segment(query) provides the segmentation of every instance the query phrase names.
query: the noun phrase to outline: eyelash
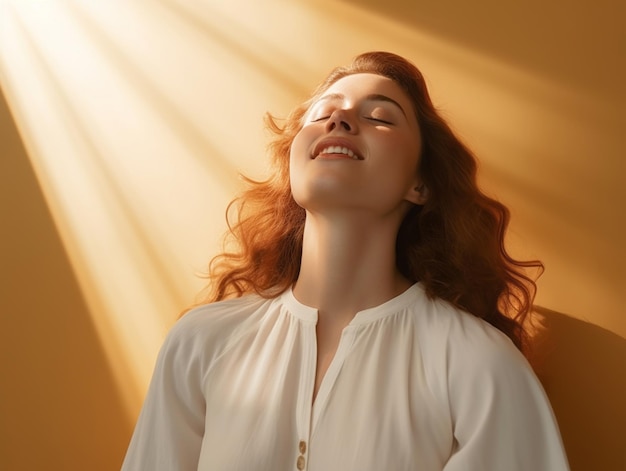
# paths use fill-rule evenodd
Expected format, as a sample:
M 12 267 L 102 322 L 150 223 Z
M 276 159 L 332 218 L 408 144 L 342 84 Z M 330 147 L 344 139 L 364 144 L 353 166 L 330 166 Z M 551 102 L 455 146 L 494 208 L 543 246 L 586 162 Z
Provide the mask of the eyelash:
M 393 123 L 388 121 L 376 118 L 370 117 L 365 117 L 365 119 L 372 121 L 381 123 L 383 124 L 392 125 Z M 310 121 L 313 123 L 319 122 L 327 119 L 331 116 L 325 116 Z
M 393 123 L 388 121 L 376 118 L 370 117 L 366 117 L 366 119 L 377 122 L 389 125 L 392 125 Z

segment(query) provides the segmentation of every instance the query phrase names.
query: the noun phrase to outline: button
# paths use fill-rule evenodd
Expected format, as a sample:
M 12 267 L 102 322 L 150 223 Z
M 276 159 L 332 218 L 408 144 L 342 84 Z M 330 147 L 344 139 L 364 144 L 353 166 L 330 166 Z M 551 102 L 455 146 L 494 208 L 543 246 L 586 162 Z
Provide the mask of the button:
M 298 455 L 296 466 L 297 464 L 297 469 L 301 471 L 304 469 L 305 465 L 305 460 L 304 456 L 300 455 L 299 457 Z
M 304 455 L 306 452 L 306 442 L 303 440 L 302 439 L 299 443 L 299 450 L 302 455 Z

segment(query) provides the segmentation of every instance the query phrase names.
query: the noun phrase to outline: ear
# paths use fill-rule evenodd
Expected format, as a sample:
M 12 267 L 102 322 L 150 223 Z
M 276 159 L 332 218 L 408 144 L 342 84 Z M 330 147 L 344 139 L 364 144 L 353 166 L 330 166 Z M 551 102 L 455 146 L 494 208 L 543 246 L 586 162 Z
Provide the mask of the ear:
M 405 196 L 405 200 L 406 200 L 416 205 L 424 205 L 428 199 L 429 195 L 428 189 L 422 181 L 416 181 L 409 189 Z

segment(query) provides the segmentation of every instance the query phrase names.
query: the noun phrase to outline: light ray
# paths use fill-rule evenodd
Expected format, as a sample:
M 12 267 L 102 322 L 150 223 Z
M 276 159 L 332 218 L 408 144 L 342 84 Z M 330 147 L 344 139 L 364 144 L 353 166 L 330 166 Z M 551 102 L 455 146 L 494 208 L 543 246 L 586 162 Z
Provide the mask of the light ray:
M 543 258 L 549 268 L 541 282 L 539 304 L 583 318 L 595 309 L 593 322 L 626 336 L 626 326 L 617 321 L 623 299 L 623 219 L 615 216 L 614 201 L 623 196 L 615 111 L 602 94 L 568 87 L 455 42 L 376 15 L 348 3 L 318 0 L 308 2 L 179 0 L 161 0 L 157 2 L 3 0 L 0 69 L 3 86 L 107 351 L 126 396 L 129 413 L 135 414 L 143 396 L 156 351 L 180 309 L 190 302 L 201 283 L 194 275 L 218 249 L 226 204 L 238 190 L 237 171 L 261 178 L 266 172 L 263 150 L 267 141 L 260 121 L 266 110 L 284 116 L 330 69 L 364 50 L 391 50 L 410 58 L 425 72 L 435 102 L 482 160 L 484 187 L 514 209 L 512 245 L 516 254 Z M 604 156 L 601 169 L 593 168 L 596 155 Z

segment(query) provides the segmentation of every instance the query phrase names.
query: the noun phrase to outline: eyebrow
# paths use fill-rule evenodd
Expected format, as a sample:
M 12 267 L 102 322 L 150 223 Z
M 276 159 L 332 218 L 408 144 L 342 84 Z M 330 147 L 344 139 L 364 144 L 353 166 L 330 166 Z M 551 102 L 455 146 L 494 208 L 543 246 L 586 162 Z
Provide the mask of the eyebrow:
M 385 95 L 379 94 L 370 94 L 365 97 L 365 101 L 380 101 L 390 103 L 396 106 L 402 113 L 406 118 L 406 113 L 400 104 L 396 101 L 389 97 Z M 322 96 L 318 101 L 335 100 L 345 100 L 345 95 L 338 93 L 332 93 L 327 95 Z

